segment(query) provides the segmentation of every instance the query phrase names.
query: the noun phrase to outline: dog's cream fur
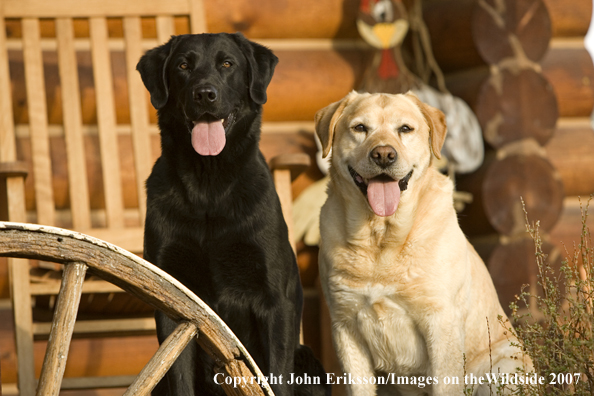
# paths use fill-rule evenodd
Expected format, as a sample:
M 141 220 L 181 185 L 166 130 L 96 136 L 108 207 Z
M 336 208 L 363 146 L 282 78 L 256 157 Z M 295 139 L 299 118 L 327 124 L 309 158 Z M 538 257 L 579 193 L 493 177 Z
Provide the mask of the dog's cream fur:
M 398 376 L 427 376 L 436 378 L 439 383 L 423 388 L 411 385 L 389 390 L 392 394 L 411 395 L 461 395 L 464 385 L 464 355 L 467 374 L 482 375 L 487 372 L 514 373 L 517 366 L 531 365 L 518 348 L 509 345 L 517 339 L 498 322 L 498 315 L 505 317 L 489 274 L 483 262 L 461 231 L 453 205 L 453 183 L 432 167 L 432 154 L 439 158 L 446 131 L 444 115 L 440 111 L 422 103 L 414 95 L 362 94 L 352 92 L 343 99 L 316 113 L 316 130 L 326 154 L 332 149 L 328 198 L 321 212 L 320 270 L 322 285 L 330 309 L 335 347 L 344 371 L 362 379 L 393 372 Z M 413 174 L 394 214 L 385 218 L 375 215 L 365 197 L 355 184 L 348 169 L 349 165 L 367 181 L 382 171 L 369 157 L 373 147 L 390 145 L 397 151 L 397 161 L 383 172 L 399 181 L 413 169 Z M 376 385 L 355 384 L 348 387 L 352 396 L 376 395 Z M 460 378 L 460 385 L 444 384 L 445 376 Z M 489 394 L 488 387 L 475 388 L 475 394 Z M 413 131 L 404 133 L 398 129 L 406 123 Z M 361 124 L 367 127 L 367 132 L 356 131 L 354 127 Z

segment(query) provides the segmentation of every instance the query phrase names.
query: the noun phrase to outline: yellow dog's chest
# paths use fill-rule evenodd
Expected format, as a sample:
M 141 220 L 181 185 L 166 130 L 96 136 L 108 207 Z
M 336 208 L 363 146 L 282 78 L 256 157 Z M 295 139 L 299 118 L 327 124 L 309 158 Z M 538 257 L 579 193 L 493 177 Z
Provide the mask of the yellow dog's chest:
M 344 246 L 334 249 L 329 268 L 329 276 L 339 276 L 344 283 L 352 287 L 363 287 L 370 284 L 387 285 L 393 285 L 397 287 L 400 293 L 404 293 L 407 285 L 413 282 L 417 284 L 424 282 L 424 261 L 431 259 L 422 255 L 419 249 L 411 243 L 399 246 L 387 245 L 380 248 L 371 245 L 359 244 L 352 246 Z M 413 250 L 416 254 L 410 254 Z
M 418 311 L 420 305 L 424 305 L 418 295 L 432 296 L 435 291 L 431 286 L 433 275 L 426 272 L 427 262 L 435 259 L 430 251 L 426 251 L 412 240 L 403 245 L 392 243 L 380 247 L 360 243 L 340 246 L 334 245 L 331 255 L 323 254 L 325 258 L 322 262 L 324 282 L 328 285 L 334 321 L 340 322 L 353 332 L 368 350 L 375 370 L 402 375 L 424 375 L 430 370 L 426 344 L 418 325 L 423 310 Z
M 413 315 L 409 311 L 406 303 L 394 285 L 387 286 L 374 284 L 353 288 L 346 286 L 340 281 L 341 287 L 337 282 L 333 288 L 334 318 L 346 325 L 358 338 L 363 340 L 373 361 L 374 369 L 387 373 L 397 373 L 401 375 L 411 375 L 427 372 L 428 357 L 424 339 L 418 328 Z

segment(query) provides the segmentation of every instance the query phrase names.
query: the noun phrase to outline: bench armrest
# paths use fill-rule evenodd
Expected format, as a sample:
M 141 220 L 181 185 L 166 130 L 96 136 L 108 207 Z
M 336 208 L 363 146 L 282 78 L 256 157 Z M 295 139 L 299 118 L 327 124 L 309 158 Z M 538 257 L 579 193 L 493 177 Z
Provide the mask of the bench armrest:
M 27 163 L 23 161 L 14 161 L 12 162 L 0 162 L 0 178 L 6 178 L 10 177 L 21 176 L 25 179 L 29 172 Z
M 291 154 L 281 154 L 274 157 L 269 161 L 269 166 L 272 171 L 277 170 L 289 170 L 291 174 L 291 181 L 294 180 L 310 166 L 311 162 L 310 155 L 303 153 L 293 153 Z

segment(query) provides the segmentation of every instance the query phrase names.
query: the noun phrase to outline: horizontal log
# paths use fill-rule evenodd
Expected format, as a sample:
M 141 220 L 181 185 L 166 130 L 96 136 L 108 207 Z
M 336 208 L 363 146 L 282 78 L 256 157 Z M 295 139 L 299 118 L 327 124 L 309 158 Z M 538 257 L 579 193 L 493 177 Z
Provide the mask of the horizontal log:
M 488 78 L 490 78 L 491 74 L 489 67 L 485 65 L 474 68 L 448 73 L 444 75 L 447 88 L 452 94 L 461 98 L 470 106 L 472 110 L 476 113 L 476 103 L 483 85 Z
M 562 0 L 543 0 L 547 7 L 551 20 L 553 37 L 584 37 L 589 29 L 592 12 L 592 1 L 588 0 L 573 0 L 569 2 Z
M 370 58 L 370 51 L 332 51 L 276 52 L 280 60 L 272 81 L 268 89 L 268 101 L 264 108 L 264 121 L 277 121 L 298 120 L 311 121 L 318 110 L 339 99 L 358 86 Z
M 591 126 L 589 119 L 583 119 L 583 122 L 560 122 L 558 127 L 552 138 L 545 146 L 548 158 L 559 173 L 563 182 L 565 194 L 569 196 L 578 196 L 587 197 L 594 192 L 594 159 L 594 131 Z
M 471 34 L 471 23 L 476 0 L 424 0 L 423 5 L 423 16 L 430 34 L 433 52 L 436 60 L 444 72 L 448 72 L 475 67 L 486 64 L 477 50 Z
M 358 10 L 358 0 L 326 0 L 322 1 L 308 0 L 304 2 L 295 0 L 276 2 L 254 2 L 250 0 L 234 0 L 234 5 L 228 4 L 223 8 L 215 2 L 204 1 L 209 31 L 214 32 L 231 32 L 240 31 L 245 33 L 248 37 L 271 38 L 300 37 L 358 37 L 355 22 Z
M 553 42 L 551 48 L 542 61 L 543 74 L 552 84 L 558 100 L 560 117 L 576 117 L 589 116 L 594 106 L 594 69 L 592 58 L 583 45 L 582 40 L 576 41 L 563 41 Z

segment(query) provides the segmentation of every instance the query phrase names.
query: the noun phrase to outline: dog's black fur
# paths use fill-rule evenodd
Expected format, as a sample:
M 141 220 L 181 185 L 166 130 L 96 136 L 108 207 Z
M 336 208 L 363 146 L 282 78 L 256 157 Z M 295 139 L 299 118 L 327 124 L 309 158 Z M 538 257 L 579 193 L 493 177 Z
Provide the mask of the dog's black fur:
M 269 49 L 247 40 L 240 34 L 175 35 L 168 43 L 149 51 L 140 59 L 137 68 L 158 112 L 158 121 L 161 132 L 162 153 L 147 181 L 147 209 L 144 249 L 145 258 L 178 279 L 208 304 L 229 326 L 245 346 L 264 374 L 283 375 L 283 384 L 271 386 L 276 395 L 309 394 L 325 394 L 327 387 L 292 387 L 286 384 L 289 374 L 312 370 L 318 374 L 324 371 L 309 349 L 299 346 L 299 331 L 302 308 L 302 293 L 296 261 L 288 239 L 287 229 L 269 170 L 259 147 L 262 104 L 267 100 L 266 91 L 278 59 Z M 213 360 L 195 344 L 191 343 L 155 390 L 153 394 L 183 396 L 198 394 L 223 395 L 222 388 L 214 383 Z M 201 155 L 192 147 L 191 132 L 195 121 L 211 121 L 224 119 L 226 143 L 219 155 Z M 160 311 L 156 315 L 158 338 L 161 343 L 174 330 L 175 323 Z M 199 93 L 213 93 L 206 101 Z

